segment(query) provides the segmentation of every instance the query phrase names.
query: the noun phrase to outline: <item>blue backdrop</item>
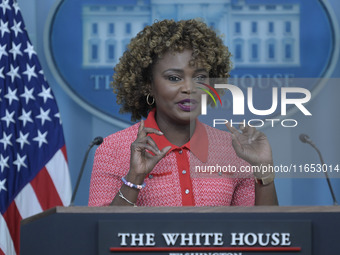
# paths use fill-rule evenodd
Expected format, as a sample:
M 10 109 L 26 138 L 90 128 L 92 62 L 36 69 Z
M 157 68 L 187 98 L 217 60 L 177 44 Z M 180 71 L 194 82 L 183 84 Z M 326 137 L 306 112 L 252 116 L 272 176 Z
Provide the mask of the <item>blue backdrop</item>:
M 95 136 L 100 136 L 104 137 L 121 129 L 121 127 L 108 122 L 87 111 L 72 99 L 60 85 L 48 64 L 45 51 L 47 32 L 46 23 L 58 1 L 52 0 L 18 0 L 30 37 L 41 62 L 47 79 L 54 92 L 62 117 L 72 183 L 74 187 L 81 165 L 83 156 L 89 144 Z M 298 139 L 299 133 L 307 133 L 319 147 L 324 156 L 324 160 L 329 164 L 340 164 L 340 136 L 338 132 L 340 124 L 339 112 L 340 104 L 338 97 L 340 93 L 340 86 L 337 85 L 340 73 L 340 62 L 338 62 L 332 74 L 332 80 L 317 95 L 308 106 L 308 110 L 314 115 L 311 119 L 299 113 L 294 114 L 291 118 L 297 119 L 299 123 L 298 127 L 291 129 L 283 128 L 267 129 L 263 130 L 271 141 L 275 164 L 283 164 L 294 163 L 299 164 L 319 162 L 317 155 L 311 147 L 301 143 Z M 332 201 L 325 179 L 321 178 L 296 179 L 284 178 L 277 178 L 276 185 L 280 205 L 331 205 Z M 90 178 L 94 152 L 90 155 L 75 203 L 77 205 L 87 205 Z M 336 0 L 327 0 L 336 14 L 337 30 L 340 23 L 340 2 Z M 340 177 L 331 179 L 338 200 L 340 200 Z M 310 52 L 311 57 L 317 54 L 329 54 L 329 50 L 326 46 L 318 52 Z M 308 41 L 299 46 L 306 51 L 312 45 Z M 317 24 L 312 23 L 304 33 L 311 32 Z M 310 57 L 311 66 L 316 66 L 312 62 L 317 58 Z M 73 72 L 74 80 L 79 73 Z M 75 22 L 79 22 L 79 17 L 75 17 Z

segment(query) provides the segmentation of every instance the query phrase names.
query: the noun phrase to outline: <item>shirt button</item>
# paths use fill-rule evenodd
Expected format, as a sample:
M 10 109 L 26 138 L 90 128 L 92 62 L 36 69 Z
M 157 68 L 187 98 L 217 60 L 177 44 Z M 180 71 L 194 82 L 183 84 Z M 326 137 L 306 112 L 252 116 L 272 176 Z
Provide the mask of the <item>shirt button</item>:
M 185 192 L 185 194 L 189 194 L 190 190 L 189 192 L 189 189 L 186 189 Z
M 180 149 L 179 154 L 182 154 L 184 152 L 181 150 Z
M 186 170 L 184 170 L 183 169 L 182 174 L 186 174 Z
M 152 179 L 153 177 L 154 176 L 150 174 L 149 177 L 149 179 Z

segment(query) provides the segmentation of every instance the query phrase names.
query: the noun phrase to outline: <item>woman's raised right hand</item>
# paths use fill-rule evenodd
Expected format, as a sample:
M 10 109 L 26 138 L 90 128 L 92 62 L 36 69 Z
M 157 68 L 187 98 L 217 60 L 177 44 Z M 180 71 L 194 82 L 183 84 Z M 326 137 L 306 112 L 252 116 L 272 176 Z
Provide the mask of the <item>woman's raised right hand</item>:
M 166 154 L 171 148 L 171 146 L 164 147 L 162 150 L 159 149 L 155 142 L 148 134 L 164 135 L 161 131 L 151 128 L 144 127 L 144 121 L 142 120 L 139 127 L 138 131 L 137 138 L 131 145 L 130 169 L 126 177 L 127 180 L 137 184 L 143 183 L 145 177 L 152 171 L 155 166 Z M 154 155 L 150 154 L 151 151 Z

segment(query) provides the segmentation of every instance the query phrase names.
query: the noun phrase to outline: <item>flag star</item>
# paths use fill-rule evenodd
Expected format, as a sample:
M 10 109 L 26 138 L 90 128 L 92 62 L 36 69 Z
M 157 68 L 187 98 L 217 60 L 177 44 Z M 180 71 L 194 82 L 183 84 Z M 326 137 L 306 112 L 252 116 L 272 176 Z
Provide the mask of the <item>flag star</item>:
M 2 57 L 3 56 L 8 56 L 8 54 L 6 50 L 6 48 L 7 44 L 3 44 L 5 45 L 0 45 L 0 61 Z
M 59 111 L 58 114 L 57 112 L 54 116 L 59 119 L 59 123 L 61 126 L 62 123 Z
M 0 89 L 0 103 L 2 101 L 1 94 L 2 89 Z M 3 69 L 0 69 L 0 73 L 1 71 Z M 1 76 L 0 75 L 0 77 L 1 77 Z
M 20 42 L 17 46 L 13 41 L 12 44 L 12 49 L 8 51 L 13 54 L 13 57 L 15 61 L 17 56 L 17 55 L 21 55 L 21 56 L 23 55 L 20 49 L 21 45 L 21 44 Z
M 45 121 L 46 120 L 51 121 L 51 118 L 47 115 L 49 115 L 50 109 L 49 109 L 45 111 L 40 107 L 40 114 L 36 116 L 38 117 L 35 117 L 41 119 L 42 125 L 44 125 Z
M 3 173 L 3 172 L 5 168 L 5 167 L 9 168 L 9 165 L 7 164 L 9 157 L 8 155 L 5 159 L 2 154 L 1 156 L 0 154 L 0 161 L 1 173 Z
M 4 148 L 5 151 L 7 147 L 7 145 L 11 145 L 12 147 L 12 144 L 10 140 L 12 136 L 12 134 L 11 134 L 7 136 L 5 132 L 3 132 L 3 137 L 0 141 L 2 144 L 3 142 Z
M 6 186 L 5 188 L 6 179 L 4 179 L 0 181 L 0 193 L 2 190 L 7 191 Z
M 34 64 L 31 68 L 28 63 L 27 65 L 26 63 L 26 71 L 25 71 L 22 73 L 28 76 L 28 80 L 29 82 L 32 76 L 37 77 L 37 74 L 35 72 L 35 66 Z
M 17 100 L 18 102 L 18 97 L 16 95 L 17 89 L 13 90 L 9 87 L 8 90 L 8 92 L 4 97 L 8 99 L 9 101 L 9 105 L 11 105 L 13 100 Z
M 10 1 L 8 0 L 3 0 L 1 4 L 0 3 L 0 8 L 2 8 L 2 11 L 5 16 L 6 10 L 11 10 L 11 9 L 8 3 Z
M 48 131 L 46 131 L 46 132 L 42 134 L 40 131 L 41 130 L 38 130 L 38 134 L 37 137 L 33 138 L 33 140 L 38 142 L 39 144 L 39 148 L 41 147 L 43 143 L 49 144 L 48 143 L 46 139 L 46 138 Z
M 10 30 L 8 28 L 8 22 L 4 23 L 2 19 L 1 18 L 0 25 L 1 37 L 4 37 L 5 32 L 11 33 L 10 32 Z
M 22 29 L 21 31 L 21 27 L 20 27 L 22 22 L 21 21 L 18 23 L 17 24 L 16 20 L 14 20 L 14 24 L 11 28 L 15 33 L 15 37 L 17 37 L 18 33 L 23 33 Z
M 24 128 L 27 122 L 32 122 L 33 124 L 33 121 L 31 117 L 30 118 L 32 110 L 31 112 L 30 110 L 27 114 L 24 108 L 22 114 L 20 117 L 17 118 L 22 121 L 23 121 L 23 126 Z
M 3 72 L 4 67 L 3 66 L 0 70 L 0 78 L 1 78 L 5 79 L 5 75 L 4 77 Z M 1 102 L 1 98 L 0 100 Z
M 20 75 L 18 73 L 19 67 L 18 65 L 15 69 L 11 63 L 10 68 L 11 70 L 6 74 L 9 76 L 11 76 L 11 81 L 13 84 L 15 77 L 16 77 L 20 79 L 21 79 Z
M 24 87 L 25 91 L 24 93 L 20 95 L 20 97 L 24 97 L 26 99 L 26 103 L 27 105 L 30 99 L 35 100 L 35 97 L 33 95 L 34 88 L 31 88 L 29 91 L 27 87 Z
M 27 156 L 25 154 L 22 158 L 18 152 L 17 154 L 17 159 L 12 163 L 16 165 L 17 165 L 17 171 L 19 172 L 21 168 L 22 165 L 24 167 L 27 168 L 27 164 L 26 166 L 25 161 Z
M 29 55 L 29 59 L 31 59 L 32 55 L 37 53 L 34 51 L 34 47 L 28 42 L 27 43 L 27 48 L 23 51 Z
M 45 89 L 45 87 L 42 87 L 42 92 L 38 94 L 40 97 L 43 97 L 44 101 L 45 104 L 48 98 L 53 99 L 53 96 L 51 94 L 51 88 Z
M 15 14 L 17 14 L 17 13 L 20 9 L 17 2 L 15 2 L 13 3 L 13 7 L 15 10 Z
M 40 73 L 43 77 L 46 82 L 46 78 L 45 78 L 43 70 L 42 69 L 39 71 L 39 75 Z
M 24 144 L 28 144 L 28 145 L 30 144 L 27 139 L 29 135 L 29 133 L 27 133 L 24 135 L 21 130 L 20 132 L 20 136 L 17 140 L 16 138 L 16 142 L 20 143 L 20 149 L 22 150 L 24 146 Z
M 8 127 L 12 121 L 14 124 L 15 122 L 13 118 L 13 116 L 15 112 L 14 110 L 12 113 L 9 113 L 7 109 L 6 110 L 6 116 L 2 117 L 1 120 L 6 121 L 6 125 L 8 129 Z

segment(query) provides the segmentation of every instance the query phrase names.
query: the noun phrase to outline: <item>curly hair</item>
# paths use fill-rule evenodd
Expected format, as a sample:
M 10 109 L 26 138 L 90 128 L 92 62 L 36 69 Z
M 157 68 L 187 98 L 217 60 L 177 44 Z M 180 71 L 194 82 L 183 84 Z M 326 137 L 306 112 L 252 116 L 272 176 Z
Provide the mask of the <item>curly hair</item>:
M 151 73 L 152 67 L 162 55 L 169 51 L 177 52 L 181 52 L 186 49 L 190 49 L 193 51 L 192 58 L 190 65 L 199 63 L 203 67 L 209 72 L 209 77 L 220 78 L 229 77 L 229 72 L 231 68 L 230 53 L 220 37 L 218 37 L 215 31 L 210 28 L 203 22 L 195 19 L 183 20 L 177 22 L 173 20 L 163 20 L 146 27 L 131 40 L 119 62 L 114 68 L 113 85 L 114 91 L 117 95 L 117 103 L 121 105 L 120 113 L 130 112 L 132 121 L 140 120 L 142 116 L 146 117 L 149 111 L 154 107 L 147 104 L 146 99 L 147 94 L 151 92 Z

